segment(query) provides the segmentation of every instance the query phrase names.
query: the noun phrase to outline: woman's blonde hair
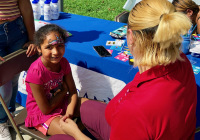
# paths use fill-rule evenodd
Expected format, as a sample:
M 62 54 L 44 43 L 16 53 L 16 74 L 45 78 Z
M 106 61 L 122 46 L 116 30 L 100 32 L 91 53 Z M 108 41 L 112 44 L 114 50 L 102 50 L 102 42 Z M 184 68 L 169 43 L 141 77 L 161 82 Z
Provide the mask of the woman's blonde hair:
M 134 66 L 147 66 L 166 65 L 175 62 L 178 58 L 178 60 L 182 60 L 180 53 L 180 48 L 182 40 L 181 36 L 187 33 L 191 26 L 191 23 L 188 17 L 184 14 L 179 12 L 175 12 L 175 8 L 169 1 L 165 0 L 143 0 L 137 4 L 131 11 L 129 15 L 128 22 L 128 26 L 133 32 L 134 36 L 136 39 L 134 46 L 136 46 L 137 52 L 134 62 Z

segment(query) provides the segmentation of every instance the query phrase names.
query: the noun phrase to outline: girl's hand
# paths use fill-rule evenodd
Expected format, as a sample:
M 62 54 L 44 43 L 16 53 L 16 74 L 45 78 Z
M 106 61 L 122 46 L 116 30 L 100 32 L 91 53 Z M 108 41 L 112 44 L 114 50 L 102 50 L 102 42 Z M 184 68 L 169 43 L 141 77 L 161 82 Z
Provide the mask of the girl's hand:
M 68 105 L 65 115 L 66 117 L 72 119 L 74 114 L 74 108 L 72 108 Z
M 73 117 L 73 112 L 66 111 L 66 112 L 65 116 L 68 118 L 72 119 Z M 68 109 L 67 108 L 67 110 L 68 110 Z

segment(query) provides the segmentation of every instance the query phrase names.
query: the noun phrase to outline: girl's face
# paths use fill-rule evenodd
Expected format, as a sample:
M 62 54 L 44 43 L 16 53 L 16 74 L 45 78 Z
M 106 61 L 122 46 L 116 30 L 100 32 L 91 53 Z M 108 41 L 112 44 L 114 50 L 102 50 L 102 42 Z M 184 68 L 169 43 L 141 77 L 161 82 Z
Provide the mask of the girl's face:
M 42 45 L 41 43 L 41 48 L 39 49 L 38 47 L 38 50 L 42 55 L 41 59 L 44 65 L 47 66 L 54 66 L 55 64 L 59 64 L 59 63 L 65 52 L 65 44 L 63 40 L 60 36 L 58 32 L 52 32 L 46 35 L 46 39 L 44 41 Z

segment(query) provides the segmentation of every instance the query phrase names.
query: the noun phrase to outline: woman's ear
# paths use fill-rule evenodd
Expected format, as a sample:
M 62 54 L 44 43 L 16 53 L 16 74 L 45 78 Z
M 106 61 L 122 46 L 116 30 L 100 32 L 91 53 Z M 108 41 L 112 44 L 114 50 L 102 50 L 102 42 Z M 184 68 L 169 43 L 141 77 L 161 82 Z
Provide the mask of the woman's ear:
M 193 16 L 193 11 L 189 9 L 186 10 L 186 15 L 191 19 L 192 14 Z
M 128 29 L 127 32 L 127 44 L 129 45 L 133 45 L 135 41 L 134 42 L 134 37 L 133 33 L 131 29 Z

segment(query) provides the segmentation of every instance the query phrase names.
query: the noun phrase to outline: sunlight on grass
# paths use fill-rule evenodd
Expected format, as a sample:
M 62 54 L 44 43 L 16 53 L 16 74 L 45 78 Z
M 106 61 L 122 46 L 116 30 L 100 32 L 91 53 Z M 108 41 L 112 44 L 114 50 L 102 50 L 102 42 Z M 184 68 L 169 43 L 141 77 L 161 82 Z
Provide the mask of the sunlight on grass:
M 64 12 L 81 15 L 93 17 L 110 20 L 114 21 L 115 16 L 124 11 L 123 6 L 125 4 L 126 0 L 90 0 L 64 0 L 63 3 L 63 8 Z

